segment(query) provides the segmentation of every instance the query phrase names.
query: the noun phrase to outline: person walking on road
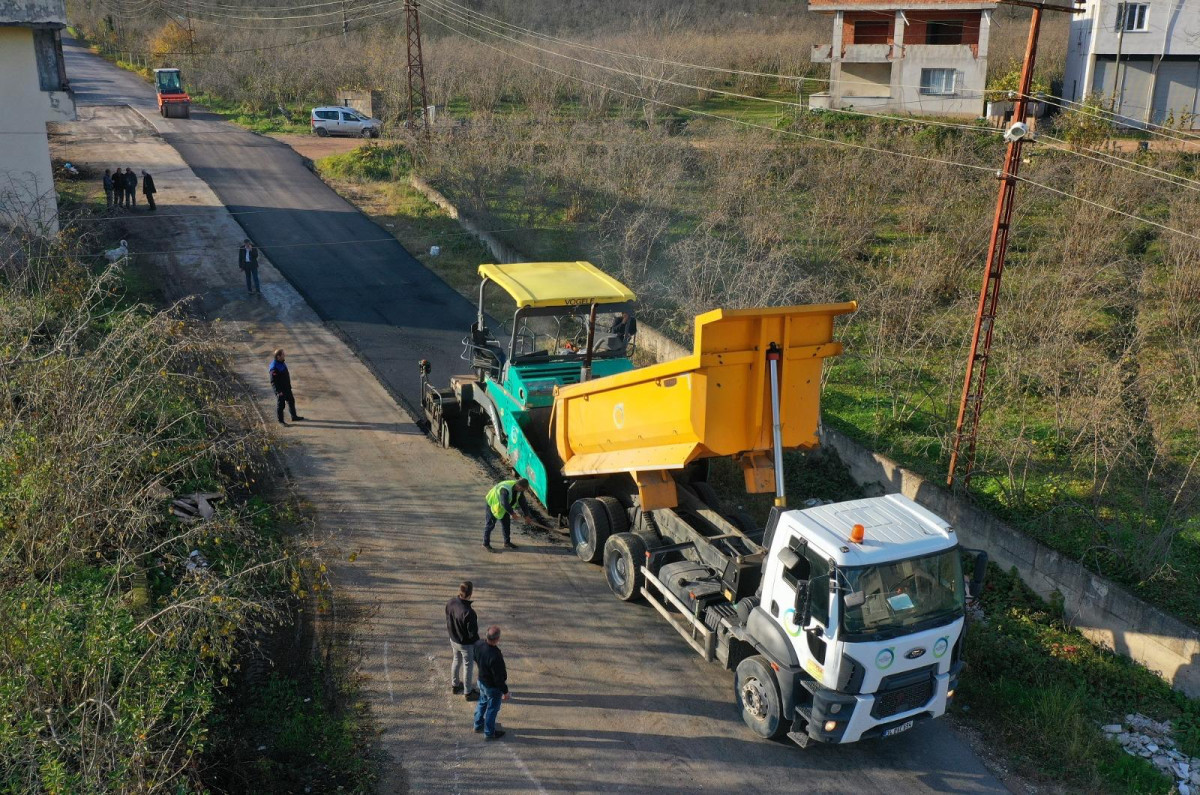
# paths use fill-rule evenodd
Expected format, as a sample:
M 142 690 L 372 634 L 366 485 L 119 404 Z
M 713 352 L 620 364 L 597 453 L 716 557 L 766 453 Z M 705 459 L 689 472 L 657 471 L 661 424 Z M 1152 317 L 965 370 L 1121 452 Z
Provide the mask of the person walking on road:
M 465 693 L 466 701 L 475 701 L 480 693 L 474 686 L 474 645 L 479 642 L 478 623 L 477 616 L 472 606 L 473 582 L 464 580 L 459 586 L 458 595 L 448 601 L 445 608 L 447 629 L 449 635 L 452 654 L 451 681 L 451 692 L 455 694 Z
M 474 732 L 484 734 L 486 740 L 495 740 L 503 737 L 505 733 L 496 722 L 503 701 L 509 701 L 511 697 L 507 683 L 507 672 L 502 652 L 498 645 L 501 634 L 500 626 L 492 625 L 486 631 L 485 639 L 475 645 L 475 661 L 479 669 L 478 687 L 480 692 L 474 716 Z
M 261 296 L 261 289 L 259 279 L 259 254 L 257 249 L 249 239 L 245 239 L 243 245 L 239 248 L 238 257 L 239 267 L 245 272 L 246 286 L 249 293 L 258 292 Z
M 490 551 L 494 551 L 490 544 L 491 534 L 498 520 L 501 523 L 504 547 L 512 549 L 518 548 L 511 540 L 511 514 L 516 513 L 528 522 L 530 511 L 525 496 L 530 484 L 524 477 L 519 479 L 502 481 L 493 487 L 486 495 L 487 514 L 483 542 L 483 546 Z
M 136 208 L 136 192 L 138 184 L 138 178 L 128 166 L 125 171 L 125 179 L 124 183 L 126 192 L 126 201 L 129 208 Z
M 103 187 L 106 198 L 106 207 L 112 210 L 114 198 L 114 183 L 113 178 L 109 169 L 105 169 L 103 177 Z
M 286 425 L 284 418 L 284 408 L 286 404 L 290 410 L 291 420 L 296 421 L 303 421 L 304 417 L 298 416 L 292 391 L 289 371 L 285 361 L 285 351 L 280 347 L 274 351 L 273 359 L 269 367 L 271 385 L 277 398 L 277 420 L 282 425 Z
M 147 171 L 142 170 L 142 188 L 145 199 L 150 211 L 156 211 L 154 195 L 157 191 L 152 177 Z

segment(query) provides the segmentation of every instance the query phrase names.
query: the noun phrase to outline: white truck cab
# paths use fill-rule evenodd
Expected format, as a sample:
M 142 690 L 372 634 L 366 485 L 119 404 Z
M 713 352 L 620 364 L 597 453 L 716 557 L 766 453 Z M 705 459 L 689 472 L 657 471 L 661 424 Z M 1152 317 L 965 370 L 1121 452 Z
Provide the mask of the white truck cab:
M 765 635 L 764 622 L 774 623 L 787 639 L 786 653 L 777 642 L 774 656 L 788 654 L 777 673 L 784 715 L 796 727 L 788 736 L 803 746 L 811 740 L 840 743 L 903 732 L 919 720 L 943 715 L 954 691 L 962 664 L 960 657 L 966 593 L 959 546 L 953 529 L 942 519 L 899 494 L 782 512 L 764 544 L 767 550 L 760 601 L 749 624 L 758 626 L 754 635 Z

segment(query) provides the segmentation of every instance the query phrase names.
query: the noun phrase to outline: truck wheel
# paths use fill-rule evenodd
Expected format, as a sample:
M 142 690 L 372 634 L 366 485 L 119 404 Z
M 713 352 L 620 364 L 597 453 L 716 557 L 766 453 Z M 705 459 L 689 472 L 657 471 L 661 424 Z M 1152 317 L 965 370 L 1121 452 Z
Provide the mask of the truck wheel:
M 572 542 L 578 557 L 588 563 L 600 563 L 603 555 L 604 546 L 611 533 L 611 529 L 605 505 L 597 498 L 585 498 L 577 501 L 570 507 L 569 520 Z
M 709 508 L 717 512 L 721 510 L 719 498 L 714 488 L 709 484 L 705 482 L 692 482 L 690 486 L 700 500 Z
M 604 565 L 606 577 L 612 591 L 621 601 L 632 601 L 639 595 L 644 579 L 641 568 L 645 563 L 646 547 L 642 539 L 633 533 L 623 532 L 611 536 L 606 542 L 604 550 Z
M 615 534 L 629 532 L 630 524 L 628 514 L 623 506 L 617 498 L 610 496 L 603 496 L 596 498 L 604 505 L 609 521 L 610 533 Z
M 160 116 L 167 118 L 168 116 L 167 107 L 163 104 L 160 108 Z
M 452 445 L 452 440 L 450 424 L 443 419 L 440 425 L 439 442 L 442 448 L 449 449 Z
M 747 726 L 763 739 L 777 739 L 786 728 L 782 718 L 782 700 L 779 688 L 772 669 L 763 657 L 756 655 L 745 659 L 737 666 L 735 680 L 735 699 Z

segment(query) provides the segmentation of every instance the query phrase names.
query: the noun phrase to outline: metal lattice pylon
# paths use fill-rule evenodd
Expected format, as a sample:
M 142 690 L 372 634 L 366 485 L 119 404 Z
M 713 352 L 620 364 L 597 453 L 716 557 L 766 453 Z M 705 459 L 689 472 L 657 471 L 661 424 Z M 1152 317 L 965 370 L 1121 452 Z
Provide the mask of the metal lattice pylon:
M 425 135 L 429 136 L 429 126 L 427 114 L 427 93 L 424 73 L 418 3 L 414 0 L 405 0 L 407 51 L 408 109 L 407 121 L 410 128 L 415 130 L 419 122 L 423 128 Z

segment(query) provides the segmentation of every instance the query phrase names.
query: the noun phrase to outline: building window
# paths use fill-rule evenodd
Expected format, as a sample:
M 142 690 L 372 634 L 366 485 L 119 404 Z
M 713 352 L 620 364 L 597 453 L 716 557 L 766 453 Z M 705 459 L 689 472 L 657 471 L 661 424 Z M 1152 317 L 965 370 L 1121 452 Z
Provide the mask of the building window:
M 1124 3 L 1119 5 L 1119 20 L 1123 22 L 1123 29 L 1127 32 L 1142 32 L 1147 31 L 1148 4 L 1138 3 Z
M 928 68 L 921 70 L 920 91 L 921 95 L 954 95 L 956 86 L 956 70 L 951 68 Z
M 963 43 L 964 25 L 963 21 L 931 21 L 926 24 L 925 44 L 938 45 L 954 45 Z
M 891 36 L 892 23 L 887 21 L 865 21 L 859 20 L 854 22 L 853 33 L 853 44 L 888 44 Z

